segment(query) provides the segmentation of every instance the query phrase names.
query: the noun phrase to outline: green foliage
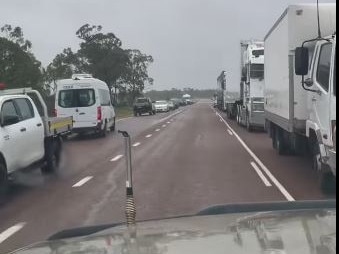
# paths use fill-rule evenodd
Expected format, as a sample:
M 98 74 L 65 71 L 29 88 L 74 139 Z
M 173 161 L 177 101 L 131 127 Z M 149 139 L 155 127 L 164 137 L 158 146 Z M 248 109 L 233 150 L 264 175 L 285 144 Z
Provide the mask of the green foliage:
M 102 26 L 91 26 L 87 23 L 77 31 L 76 35 L 81 41 L 79 50 L 74 54 L 71 49 L 65 49 L 63 53 L 59 54 L 47 68 L 45 75 L 45 79 L 50 82 L 60 79 L 70 78 L 73 73 L 90 73 L 95 77 L 106 82 L 110 88 L 119 88 L 122 94 L 130 95 L 133 98 L 144 90 L 146 84 L 152 84 L 154 80 L 149 77 L 148 70 L 149 64 L 153 62 L 153 57 L 143 54 L 138 50 L 123 50 L 121 40 L 112 33 L 102 33 Z
M 41 64 L 34 56 L 30 51 L 32 44 L 28 41 L 24 39 L 22 30 L 19 27 L 13 28 L 9 25 L 6 25 L 0 29 L 4 37 L 0 37 L 0 82 L 7 84 L 8 88 L 32 87 L 36 89 L 43 90 L 41 68 Z

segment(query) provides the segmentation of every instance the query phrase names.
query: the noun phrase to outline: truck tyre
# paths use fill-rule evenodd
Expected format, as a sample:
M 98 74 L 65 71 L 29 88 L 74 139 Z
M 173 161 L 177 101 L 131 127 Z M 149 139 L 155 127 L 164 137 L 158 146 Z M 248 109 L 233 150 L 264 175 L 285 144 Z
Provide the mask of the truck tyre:
M 284 141 L 283 133 L 279 129 L 275 129 L 275 139 L 274 144 L 277 151 L 279 155 L 285 155 L 286 153 L 286 145 Z
M 8 178 L 7 169 L 4 162 L 0 161 L 0 204 L 1 204 L 5 201 L 6 195 L 8 191 L 8 185 L 9 187 Z
M 48 142 L 45 147 L 46 147 L 46 154 L 45 158 L 46 164 L 42 167 L 41 171 L 46 174 L 55 173 L 58 169 L 60 164 L 61 158 L 61 151 L 62 147 L 61 142 L 60 140 L 51 140 L 46 142 Z

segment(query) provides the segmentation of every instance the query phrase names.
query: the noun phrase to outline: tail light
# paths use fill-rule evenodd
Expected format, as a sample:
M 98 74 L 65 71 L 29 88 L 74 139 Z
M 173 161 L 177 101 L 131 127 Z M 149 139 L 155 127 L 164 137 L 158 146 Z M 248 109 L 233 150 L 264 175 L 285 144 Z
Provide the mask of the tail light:
M 337 136 L 337 131 L 336 120 L 335 120 L 333 121 L 332 122 L 332 136 L 335 152 L 337 148 L 337 138 L 336 134 Z
M 102 121 L 102 107 L 98 107 L 97 110 L 97 119 L 98 121 Z
M 57 111 L 57 109 L 53 109 L 52 114 L 53 117 L 57 117 L 58 116 Z

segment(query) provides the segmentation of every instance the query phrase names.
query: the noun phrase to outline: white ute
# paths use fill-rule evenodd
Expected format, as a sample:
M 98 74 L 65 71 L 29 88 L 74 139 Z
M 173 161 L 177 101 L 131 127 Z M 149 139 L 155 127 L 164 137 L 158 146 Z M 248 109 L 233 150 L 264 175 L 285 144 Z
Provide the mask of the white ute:
M 14 172 L 34 166 L 40 166 L 43 173 L 52 173 L 59 167 L 62 145 L 62 135 L 69 133 L 73 125 L 73 121 L 71 117 L 67 118 L 49 118 L 48 115 L 47 107 L 39 92 L 29 88 L 0 90 L 0 202 L 4 197 L 8 188 L 8 176 Z M 42 116 L 39 115 L 38 107 L 43 111 Z M 35 101 L 39 102 L 40 105 L 36 106 Z M 34 102 L 31 98 L 35 98 Z M 29 93 L 32 97 L 28 96 Z
M 89 74 L 75 74 L 71 79 L 59 80 L 56 85 L 55 116 L 65 117 L 72 116 L 74 121 L 74 125 L 73 132 L 78 133 L 85 133 L 91 131 L 97 132 L 104 137 L 109 130 L 115 131 L 116 117 L 112 101 L 112 97 L 108 85 L 102 81 L 94 78 Z

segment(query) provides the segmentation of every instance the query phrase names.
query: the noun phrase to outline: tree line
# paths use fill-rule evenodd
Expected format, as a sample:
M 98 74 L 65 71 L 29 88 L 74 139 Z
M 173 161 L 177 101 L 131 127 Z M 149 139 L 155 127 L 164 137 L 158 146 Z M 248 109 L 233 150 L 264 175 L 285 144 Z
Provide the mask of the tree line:
M 53 90 L 57 80 L 71 78 L 72 75 L 78 73 L 88 73 L 99 79 L 105 81 L 116 95 L 119 90 L 119 95 L 124 97 L 125 101 L 133 101 L 137 96 L 141 95 L 146 86 L 153 84 L 153 80 L 149 75 L 148 68 L 153 62 L 153 57 L 143 53 L 139 50 L 135 49 L 124 49 L 122 41 L 113 33 L 103 33 L 103 26 L 98 26 L 86 24 L 78 29 L 76 35 L 80 42 L 78 51 L 74 51 L 70 48 L 65 48 L 61 53 L 57 54 L 53 60 L 47 67 L 43 67 L 40 61 L 36 59 L 32 51 L 32 43 L 24 38 L 22 28 L 9 25 L 3 26 L 0 30 L 0 83 L 4 83 L 10 88 L 32 87 L 40 91 L 46 96 L 50 90 Z

